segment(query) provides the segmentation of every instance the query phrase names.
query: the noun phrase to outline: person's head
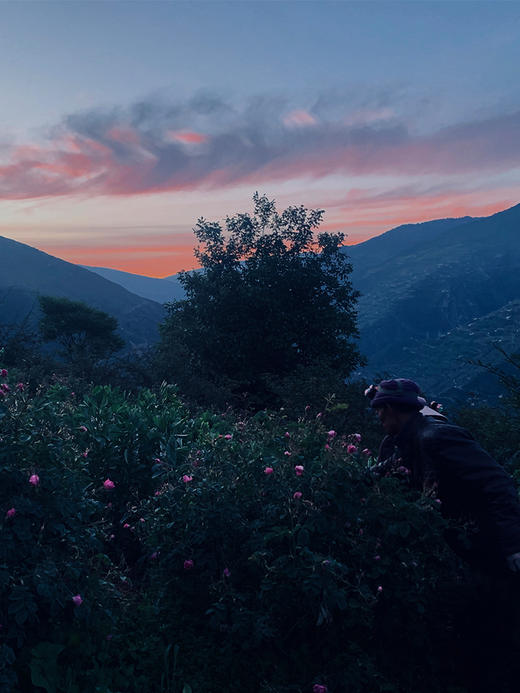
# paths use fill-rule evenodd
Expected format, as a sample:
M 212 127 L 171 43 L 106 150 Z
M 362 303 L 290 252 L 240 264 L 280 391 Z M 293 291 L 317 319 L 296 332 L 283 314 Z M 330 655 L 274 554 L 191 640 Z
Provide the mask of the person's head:
M 415 382 L 407 379 L 399 378 L 388 380 L 383 380 L 376 386 L 371 386 L 365 393 L 370 399 L 370 405 L 376 412 L 385 432 L 394 435 L 400 432 L 406 422 L 426 405 L 426 401 L 420 394 L 420 388 Z

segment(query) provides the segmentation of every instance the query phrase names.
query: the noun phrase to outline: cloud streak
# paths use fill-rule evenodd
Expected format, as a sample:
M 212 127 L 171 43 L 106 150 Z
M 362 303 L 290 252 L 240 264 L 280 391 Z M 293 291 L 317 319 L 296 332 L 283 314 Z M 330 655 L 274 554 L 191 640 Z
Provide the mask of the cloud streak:
M 329 112 L 316 101 L 314 107 L 296 108 L 282 99 L 263 97 L 240 107 L 219 96 L 199 95 L 187 102 L 166 103 L 153 100 L 143 101 L 128 108 L 78 113 L 69 116 L 51 131 L 45 143 L 4 146 L 0 167 L 0 199 L 15 200 L 73 195 L 94 196 L 128 196 L 180 190 L 215 189 L 242 184 L 257 185 L 271 181 L 307 178 L 318 179 L 333 174 L 356 176 L 380 175 L 477 174 L 508 171 L 520 167 L 520 111 L 483 120 L 459 123 L 428 134 L 417 134 L 388 106 L 351 112 L 345 107 L 342 113 L 336 102 Z

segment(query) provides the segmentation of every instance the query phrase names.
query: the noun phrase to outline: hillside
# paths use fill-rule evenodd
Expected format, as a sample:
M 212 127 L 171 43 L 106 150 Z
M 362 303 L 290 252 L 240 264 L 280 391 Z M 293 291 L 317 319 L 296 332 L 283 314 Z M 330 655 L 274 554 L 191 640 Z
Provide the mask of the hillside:
M 486 371 L 474 365 L 475 360 L 503 368 L 506 366 L 502 355 L 495 345 L 509 353 L 519 349 L 520 343 L 520 298 L 506 304 L 497 310 L 458 326 L 437 338 L 422 342 L 414 340 L 402 349 L 402 355 L 395 363 L 390 361 L 385 365 L 390 373 L 397 373 L 406 366 L 406 376 L 426 384 L 425 389 L 437 398 L 455 401 L 470 398 L 475 394 L 480 401 L 494 399 L 501 393 L 501 389 L 495 378 L 489 378 Z
M 520 204 L 487 218 L 452 218 L 399 226 L 363 243 L 345 248 L 353 263 L 352 283 L 361 293 L 358 308 L 361 349 L 368 359 L 368 365 L 362 374 L 371 379 L 381 372 L 414 377 L 429 391 L 440 397 L 460 398 L 469 387 L 478 388 L 479 383 L 491 396 L 495 394 L 485 373 L 466 361 L 485 357 L 486 353 L 498 354 L 493 348 L 494 334 L 493 320 L 498 319 L 509 305 L 513 306 L 512 318 L 501 327 L 501 338 L 511 352 L 520 349 L 515 302 L 520 299 Z M 152 290 L 154 282 L 179 282 L 175 275 L 158 280 L 104 270 L 112 281 L 136 283 L 125 285 L 137 293 Z M 476 342 L 471 327 L 474 321 L 483 326 Z
M 416 377 L 426 389 L 436 390 L 439 380 L 446 372 L 447 364 L 443 362 L 444 354 L 454 358 L 451 342 L 441 339 L 460 326 L 461 330 L 457 344 L 459 362 L 484 355 L 475 352 L 475 345 L 466 326 L 473 321 L 489 316 L 489 320 L 483 322 L 489 330 L 489 335 L 479 340 L 479 351 L 486 351 L 493 342 L 493 315 L 520 297 L 520 204 L 512 208 L 486 218 L 477 219 L 447 220 L 420 225 L 420 237 L 396 229 L 366 243 L 348 249 L 354 265 L 354 284 L 362 293 L 359 303 L 359 322 L 362 352 L 368 357 L 367 377 L 383 372 Z M 513 318 L 505 325 L 502 337 L 512 351 L 520 349 L 520 340 Z M 462 369 L 454 381 L 452 396 L 464 390 L 466 383 L 478 376 L 474 366 L 470 372 Z M 432 349 L 436 356 L 430 365 Z
M 175 275 L 166 279 L 153 278 L 108 268 L 92 267 L 84 266 L 86 269 L 122 286 L 124 288 L 134 294 L 162 304 L 168 302 L 184 298 L 184 291 L 178 279 Z
M 482 359 L 497 363 L 500 357 L 492 345 L 498 338 L 507 351 L 518 351 L 520 346 L 518 302 L 520 298 L 520 204 L 486 218 L 444 219 L 398 227 L 358 245 L 345 248 L 353 263 L 353 284 L 361 293 L 358 306 L 361 349 L 369 361 L 362 374 L 369 379 L 384 373 L 415 378 L 433 396 L 459 400 L 470 389 L 483 388 L 491 398 L 497 394 L 484 372 L 467 361 Z M 60 260 L 28 246 L 0 237 L 0 302 L 4 323 L 23 320 L 27 315 L 30 323 L 35 324 L 38 317 L 37 293 L 61 296 L 84 301 L 113 315 L 118 319 L 122 336 L 132 345 L 152 343 L 157 337 L 157 327 L 163 316 L 163 308 L 158 304 L 183 297 L 177 276 L 156 279 L 105 268 L 83 268 Z
M 39 318 L 38 294 L 66 297 L 72 300 L 82 301 L 117 318 L 121 335 L 130 346 L 142 346 L 152 343 L 158 336 L 158 325 L 163 316 L 163 307 L 157 303 L 131 293 L 119 285 L 81 267 L 61 260 L 29 246 L 0 236 L 0 303 L 2 307 L 2 324 L 19 322 L 27 318 L 33 327 Z

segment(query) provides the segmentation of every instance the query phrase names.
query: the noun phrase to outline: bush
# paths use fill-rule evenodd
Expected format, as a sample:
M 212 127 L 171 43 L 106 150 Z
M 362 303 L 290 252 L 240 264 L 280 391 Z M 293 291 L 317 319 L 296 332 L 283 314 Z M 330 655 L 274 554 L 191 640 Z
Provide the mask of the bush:
M 206 690 L 211 679 L 214 690 L 247 690 L 270 691 L 311 690 L 313 681 L 327 682 L 331 690 L 365 691 L 367 679 L 372 680 L 370 690 L 395 690 L 386 668 L 405 690 L 436 690 L 436 661 L 425 656 L 431 632 L 424 628 L 429 602 L 453 565 L 441 539 L 442 521 L 433 502 L 402 490 L 400 482 L 390 478 L 374 485 L 366 475 L 367 459 L 351 446 L 358 442 L 352 437 L 330 437 L 318 423 L 294 425 L 287 432 L 276 415 L 261 412 L 248 421 L 235 423 L 218 417 L 202 417 L 197 423 L 199 430 L 198 450 L 192 450 L 173 478 L 168 469 L 159 493 L 143 505 L 152 581 L 165 638 L 180 645 L 181 674 L 198 690 Z M 420 670 L 412 666 L 414 656 L 421 658 Z M 430 685 L 422 680 L 426 669 L 432 677 Z
M 369 693 L 435 693 L 457 683 L 451 607 L 464 585 L 457 587 L 458 563 L 446 548 L 442 536 L 444 526 L 436 502 L 409 490 L 406 478 L 373 479 L 366 471 L 371 462 L 357 428 L 364 415 L 353 407 L 342 414 L 343 432 L 328 431 L 326 410 L 321 417 L 310 411 L 296 420 L 264 410 L 238 421 L 233 413 L 189 415 L 171 386 L 130 395 L 108 386 L 94 387 L 81 398 L 60 384 L 30 393 L 1 371 L 0 452 L 2 539 L 0 554 L 1 691 L 126 692 L 214 693 L 311 691 L 315 685 L 327 686 L 330 692 Z

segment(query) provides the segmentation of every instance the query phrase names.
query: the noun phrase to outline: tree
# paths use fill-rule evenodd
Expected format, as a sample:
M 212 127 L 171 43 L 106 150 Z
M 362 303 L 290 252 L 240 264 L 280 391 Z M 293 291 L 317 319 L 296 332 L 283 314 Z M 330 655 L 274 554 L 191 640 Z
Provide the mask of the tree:
M 72 301 L 68 299 L 49 296 L 41 296 L 39 300 L 43 316 L 40 322 L 40 330 L 44 341 L 56 341 L 62 348 L 61 354 L 66 361 L 75 367 L 76 372 L 90 373 L 96 362 L 107 358 L 123 347 L 124 341 L 116 332 L 118 325 L 116 319 L 104 312 L 91 307 L 82 302 Z
M 278 214 L 274 202 L 256 193 L 253 198 L 254 210 L 252 215 L 245 213 L 226 218 L 224 230 L 220 223 L 199 219 L 194 230 L 198 243 L 195 254 L 202 266 L 201 271 L 179 274 L 187 299 L 167 304 L 168 315 L 161 326 L 159 361 L 164 376 L 176 379 L 181 388 L 200 399 L 214 399 L 219 392 L 226 398 L 245 395 L 252 404 L 260 407 L 278 403 L 272 384 L 317 362 L 346 378 L 362 360 L 354 340 L 358 336 L 355 307 L 358 294 L 352 287 L 350 279 L 352 267 L 342 249 L 343 233 L 317 233 L 324 212 L 320 210 L 308 210 L 302 206 L 289 208 Z

